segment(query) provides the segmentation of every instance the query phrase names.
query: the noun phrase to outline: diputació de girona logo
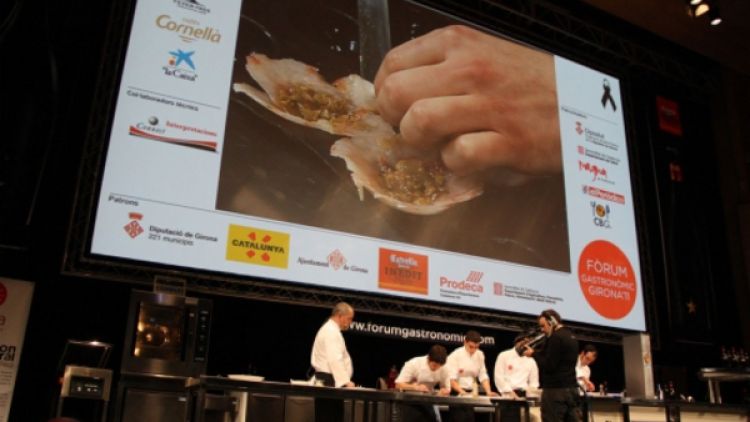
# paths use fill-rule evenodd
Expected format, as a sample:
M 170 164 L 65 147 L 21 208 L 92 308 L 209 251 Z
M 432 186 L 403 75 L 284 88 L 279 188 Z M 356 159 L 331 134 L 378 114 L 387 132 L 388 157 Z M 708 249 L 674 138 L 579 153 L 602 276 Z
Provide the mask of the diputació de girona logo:
M 614 244 L 605 240 L 595 240 L 586 245 L 579 258 L 578 271 L 579 282 L 584 296 L 591 307 L 599 314 L 608 319 L 620 319 L 628 315 L 634 306 L 637 295 L 636 275 L 626 255 Z
M 423 294 L 428 294 L 428 256 L 382 248 L 379 249 L 379 287 L 385 289 Z
M 288 264 L 290 237 L 288 233 L 279 232 L 237 225 L 230 225 L 228 234 L 226 260 L 286 269 Z
M 127 234 L 132 238 L 134 238 L 141 234 L 144 231 L 142 227 L 139 223 L 140 220 L 142 220 L 143 216 L 141 213 L 134 212 L 130 212 L 129 215 L 130 222 L 123 227 Z

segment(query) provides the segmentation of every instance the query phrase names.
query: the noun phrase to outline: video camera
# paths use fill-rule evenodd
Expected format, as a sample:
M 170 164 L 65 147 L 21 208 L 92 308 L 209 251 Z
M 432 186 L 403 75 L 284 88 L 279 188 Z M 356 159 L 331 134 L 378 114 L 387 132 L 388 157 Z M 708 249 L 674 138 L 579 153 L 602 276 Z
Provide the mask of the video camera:
M 523 333 L 516 337 L 515 343 L 517 343 L 521 338 L 526 339 L 530 339 L 529 341 L 519 345 L 514 348 L 519 356 L 523 356 L 525 349 L 527 346 L 533 349 L 535 349 L 544 343 L 546 339 L 546 334 L 538 330 L 534 330 L 524 333 Z

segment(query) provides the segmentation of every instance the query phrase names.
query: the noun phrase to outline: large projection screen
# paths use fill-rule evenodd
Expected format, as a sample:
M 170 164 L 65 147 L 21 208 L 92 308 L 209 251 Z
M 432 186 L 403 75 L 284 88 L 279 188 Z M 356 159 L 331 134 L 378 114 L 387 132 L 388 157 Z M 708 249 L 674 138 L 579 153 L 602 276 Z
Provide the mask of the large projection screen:
M 90 249 L 94 255 L 477 308 L 531 315 L 555 307 L 567 320 L 625 330 L 645 330 L 644 308 L 620 83 L 617 78 L 490 31 L 470 27 L 449 16 L 404 0 L 388 1 L 390 45 L 401 52 L 376 96 L 360 60 L 360 29 L 376 33 L 384 24 L 362 29 L 356 1 L 160 0 L 137 1 L 112 122 Z M 486 102 L 449 111 L 416 113 L 407 104 L 425 104 L 467 104 L 479 97 Z M 461 167 L 451 163 L 449 148 L 460 138 L 466 146 L 480 145 Z M 418 57 L 418 49 L 433 43 L 430 57 Z M 406 114 L 398 136 L 399 105 Z M 492 65 L 480 73 L 469 68 L 477 64 Z M 393 106 L 395 118 L 377 112 Z

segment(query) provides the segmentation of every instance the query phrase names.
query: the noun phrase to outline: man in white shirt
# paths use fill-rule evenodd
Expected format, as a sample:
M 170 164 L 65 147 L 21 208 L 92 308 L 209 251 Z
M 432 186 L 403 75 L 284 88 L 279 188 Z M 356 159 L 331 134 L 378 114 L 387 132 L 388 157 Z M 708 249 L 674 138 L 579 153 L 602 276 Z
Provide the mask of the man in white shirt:
M 354 317 L 354 310 L 350 305 L 344 302 L 340 302 L 334 306 L 330 317 L 317 332 L 313 345 L 311 355 L 311 364 L 315 371 L 315 380 L 329 387 L 343 387 L 350 388 L 355 386 L 351 379 L 353 372 L 352 361 L 348 353 L 342 332 L 348 329 Z M 343 404 L 342 400 L 316 399 L 315 404 L 316 421 L 338 421 L 343 420 Z
M 497 389 L 501 394 L 510 396 L 516 398 L 525 396 L 525 392 L 529 390 L 537 390 L 539 387 L 539 376 L 537 364 L 532 358 L 518 354 L 516 349 L 528 341 L 528 336 L 525 334 L 519 334 L 514 341 L 514 347 L 504 351 L 499 354 L 496 360 L 494 371 L 494 379 Z
M 447 351 L 442 345 L 433 345 L 426 356 L 418 356 L 407 361 L 395 381 L 395 385 L 398 390 L 433 393 L 436 385 L 440 386 L 436 394 L 447 396 L 450 392 L 450 378 L 447 370 L 444 366 L 447 358 Z M 433 406 L 415 404 L 411 405 L 400 405 L 401 420 L 410 422 L 431 421 L 439 420 L 437 414 Z
M 494 371 L 494 379 L 497 390 L 503 395 L 511 397 L 515 399 L 526 396 L 526 392 L 530 390 L 537 390 L 539 387 L 539 374 L 537 365 L 534 359 L 523 355 L 519 355 L 517 350 L 522 350 L 524 345 L 528 343 L 529 339 L 529 334 L 520 333 L 514 340 L 514 347 L 504 351 L 499 354 L 496 360 Z M 501 422 L 520 421 L 520 407 L 511 403 L 507 403 L 501 407 Z
M 598 354 L 596 347 L 592 344 L 586 344 L 579 354 L 575 368 L 577 381 L 582 389 L 587 392 L 593 392 L 596 388 L 594 384 L 590 381 L 591 371 L 589 365 L 593 363 L 596 359 Z
M 475 392 L 476 384 L 476 380 L 478 379 L 487 395 L 492 396 L 498 395 L 491 390 L 489 377 L 486 370 L 484 354 L 479 348 L 481 341 L 481 336 L 477 331 L 471 330 L 466 333 L 463 346 L 456 349 L 448 356 L 446 365 L 449 369 L 451 386 L 452 390 L 455 394 L 460 395 Z M 459 422 L 470 421 L 474 421 L 474 412 L 472 407 L 468 406 L 451 406 L 449 410 L 451 421 Z

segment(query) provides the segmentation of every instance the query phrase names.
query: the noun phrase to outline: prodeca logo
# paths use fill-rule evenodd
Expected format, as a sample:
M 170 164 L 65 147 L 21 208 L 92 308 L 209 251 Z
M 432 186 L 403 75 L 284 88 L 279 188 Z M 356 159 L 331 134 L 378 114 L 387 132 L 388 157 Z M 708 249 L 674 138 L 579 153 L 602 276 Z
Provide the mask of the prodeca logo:
M 470 271 L 468 275 L 463 280 L 457 280 L 444 276 L 439 277 L 441 289 L 447 289 L 455 293 L 470 294 L 468 295 L 475 296 L 478 294 L 483 293 L 484 288 L 481 281 L 485 273 L 478 271 Z
M 290 235 L 286 233 L 271 231 L 252 227 L 248 227 L 236 225 L 230 225 L 228 234 L 226 260 L 287 269 L 288 262 Z

